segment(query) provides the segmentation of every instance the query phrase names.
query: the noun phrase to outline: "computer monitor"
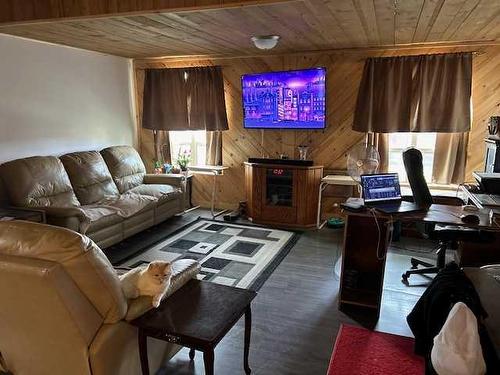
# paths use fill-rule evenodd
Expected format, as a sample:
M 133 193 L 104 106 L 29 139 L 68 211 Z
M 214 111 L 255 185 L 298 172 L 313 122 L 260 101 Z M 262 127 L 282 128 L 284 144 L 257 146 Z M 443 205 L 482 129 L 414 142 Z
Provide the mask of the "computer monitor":
M 382 174 L 361 175 L 362 193 L 365 203 L 384 201 L 401 200 L 401 192 L 398 174 L 396 173 L 386 173 Z

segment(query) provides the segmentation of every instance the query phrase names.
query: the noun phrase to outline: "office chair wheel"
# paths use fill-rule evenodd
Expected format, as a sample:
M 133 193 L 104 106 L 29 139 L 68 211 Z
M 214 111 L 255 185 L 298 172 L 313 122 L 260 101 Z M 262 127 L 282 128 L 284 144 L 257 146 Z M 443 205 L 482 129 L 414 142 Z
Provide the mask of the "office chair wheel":
M 414 258 L 411 258 L 411 269 L 417 269 L 419 264 L 420 264 L 418 260 Z
M 402 276 L 402 282 L 406 284 L 408 284 L 408 280 L 410 276 L 411 275 L 407 273 L 403 273 Z

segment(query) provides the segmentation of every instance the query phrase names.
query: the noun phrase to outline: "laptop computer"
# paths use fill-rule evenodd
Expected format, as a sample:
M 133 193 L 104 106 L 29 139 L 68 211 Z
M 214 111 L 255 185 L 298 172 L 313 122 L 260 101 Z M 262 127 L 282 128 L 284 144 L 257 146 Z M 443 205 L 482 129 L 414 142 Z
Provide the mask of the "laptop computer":
M 361 175 L 362 194 L 365 206 L 374 208 L 384 213 L 390 214 L 417 211 L 423 210 L 419 206 L 414 203 L 401 200 L 401 192 L 398 174 L 396 173 L 383 173 L 381 174 Z

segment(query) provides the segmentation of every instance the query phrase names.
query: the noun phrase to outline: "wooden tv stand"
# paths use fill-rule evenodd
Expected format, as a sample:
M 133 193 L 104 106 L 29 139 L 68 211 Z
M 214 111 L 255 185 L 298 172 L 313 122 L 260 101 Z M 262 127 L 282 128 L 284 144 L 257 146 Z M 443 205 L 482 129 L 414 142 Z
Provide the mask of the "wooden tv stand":
M 247 201 L 248 216 L 255 223 L 288 228 L 312 228 L 316 226 L 316 217 L 318 201 L 318 191 L 320 182 L 323 175 L 323 166 L 307 166 L 245 162 L 245 185 Z

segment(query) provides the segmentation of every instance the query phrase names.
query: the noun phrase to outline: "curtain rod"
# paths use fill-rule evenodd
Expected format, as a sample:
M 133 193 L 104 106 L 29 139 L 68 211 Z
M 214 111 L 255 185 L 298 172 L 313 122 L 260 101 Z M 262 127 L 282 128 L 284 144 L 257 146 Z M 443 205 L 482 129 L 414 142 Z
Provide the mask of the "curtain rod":
M 471 53 L 471 55 L 476 56 L 482 55 L 486 53 L 487 52 L 481 51 L 448 51 L 450 52 L 428 53 L 408 54 L 392 55 L 374 56 L 370 56 L 366 58 L 381 59 L 387 59 L 399 57 L 413 57 L 420 56 L 441 55 L 459 54 L 464 53 Z M 366 60 L 363 58 L 358 61 Z

